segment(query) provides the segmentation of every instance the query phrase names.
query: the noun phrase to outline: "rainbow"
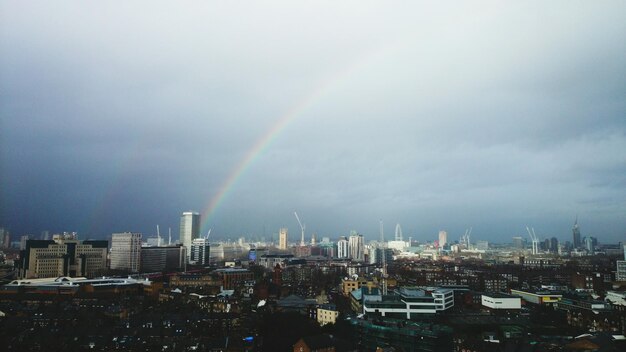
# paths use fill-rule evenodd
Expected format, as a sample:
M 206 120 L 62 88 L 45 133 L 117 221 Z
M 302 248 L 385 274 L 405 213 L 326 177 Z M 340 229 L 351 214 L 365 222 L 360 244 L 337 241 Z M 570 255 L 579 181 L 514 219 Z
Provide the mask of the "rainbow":
M 263 134 L 230 173 L 229 175 L 219 188 L 219 190 L 210 201 L 201 215 L 202 219 L 201 233 L 207 232 L 210 224 L 213 220 L 215 213 L 223 202 L 228 196 L 238 181 L 254 163 L 264 151 L 268 149 L 281 133 L 299 116 L 321 99 L 329 91 L 339 83 L 343 81 L 360 68 L 372 61 L 380 54 L 387 51 L 388 47 L 361 58 L 346 68 L 320 83 L 279 118 L 277 120 L 275 124 Z

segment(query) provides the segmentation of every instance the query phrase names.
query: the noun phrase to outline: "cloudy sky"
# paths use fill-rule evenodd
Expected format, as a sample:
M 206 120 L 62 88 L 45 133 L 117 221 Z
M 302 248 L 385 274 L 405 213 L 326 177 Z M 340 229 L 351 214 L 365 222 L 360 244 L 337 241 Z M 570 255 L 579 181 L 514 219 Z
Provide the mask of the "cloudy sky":
M 513 235 L 525 235 L 525 225 L 534 227 L 539 235 L 569 240 L 576 214 L 584 236 L 597 236 L 602 243 L 626 240 L 626 3 L 622 1 L 453 2 L 297 1 L 272 2 L 226 1 L 35 2 L 0 0 L 0 225 L 16 235 L 43 231 L 77 231 L 84 237 L 102 237 L 117 231 L 136 231 L 152 235 L 157 224 L 178 236 L 179 213 L 191 209 L 203 213 L 203 230 L 217 237 L 270 236 L 285 225 L 295 238 L 298 226 L 293 213 L 296 209 L 310 232 L 335 238 L 354 229 L 374 240 L 381 218 L 389 238 L 396 223 L 401 223 L 406 237 L 433 241 L 441 228 L 454 240 L 472 226 L 472 238 L 507 243 Z

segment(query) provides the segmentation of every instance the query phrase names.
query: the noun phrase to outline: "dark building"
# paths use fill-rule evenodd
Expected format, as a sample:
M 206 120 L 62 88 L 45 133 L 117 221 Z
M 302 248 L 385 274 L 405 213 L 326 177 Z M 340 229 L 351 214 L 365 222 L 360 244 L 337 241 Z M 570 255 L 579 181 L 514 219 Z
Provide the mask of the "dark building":
M 178 270 L 184 267 L 184 263 L 186 259 L 185 248 L 181 245 L 177 245 L 173 246 L 149 247 L 142 247 L 141 256 L 141 272 L 157 272 L 174 270 Z
M 350 320 L 353 330 L 354 342 L 358 344 L 359 351 L 375 351 L 379 348 L 392 347 L 397 351 L 418 352 L 422 352 L 453 351 L 452 329 L 446 326 L 429 323 L 421 323 L 410 321 L 391 319 L 379 319 L 373 320 L 354 319 Z

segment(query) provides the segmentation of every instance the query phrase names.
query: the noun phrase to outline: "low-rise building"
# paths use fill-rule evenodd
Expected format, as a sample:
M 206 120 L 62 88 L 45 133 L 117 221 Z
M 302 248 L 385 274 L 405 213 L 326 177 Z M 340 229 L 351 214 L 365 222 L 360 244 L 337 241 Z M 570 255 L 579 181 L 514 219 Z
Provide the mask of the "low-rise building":
M 410 319 L 422 314 L 433 314 L 447 310 L 454 306 L 454 290 L 437 288 L 402 287 L 394 291 L 394 294 L 388 295 L 369 295 L 363 298 L 363 312 L 367 314 L 396 318 Z
M 493 309 L 521 309 L 521 298 L 515 296 L 499 293 L 486 293 L 481 295 L 481 301 L 482 305 L 488 308 Z
M 536 291 L 518 290 L 512 289 L 510 294 L 521 297 L 525 301 L 529 303 L 543 305 L 551 305 L 561 300 L 563 296 L 559 293 L 551 291 Z

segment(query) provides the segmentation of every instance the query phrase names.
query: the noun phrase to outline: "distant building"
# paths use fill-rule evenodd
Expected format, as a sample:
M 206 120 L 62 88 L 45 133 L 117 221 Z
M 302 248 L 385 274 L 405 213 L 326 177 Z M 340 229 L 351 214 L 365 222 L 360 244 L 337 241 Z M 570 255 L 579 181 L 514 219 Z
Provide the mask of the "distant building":
M 593 254 L 595 251 L 595 246 L 597 242 L 598 241 L 594 238 L 590 236 L 588 236 L 584 238 L 585 251 L 586 250 L 589 254 Z
M 191 254 L 191 246 L 193 240 L 199 237 L 200 229 L 200 214 L 195 212 L 183 212 L 181 216 L 180 223 L 180 228 L 179 237 L 181 242 L 185 247 L 187 251 L 187 261 L 189 261 Z
M 278 248 L 282 250 L 286 250 L 288 246 L 288 229 L 286 228 L 281 228 L 279 232 L 279 244 Z
M 186 260 L 186 248 L 181 244 L 177 245 L 154 247 L 142 247 L 141 254 L 141 271 L 147 273 L 151 272 L 174 271 L 180 270 L 184 268 Z
M 348 249 L 350 258 L 356 261 L 365 261 L 365 248 L 364 239 L 362 235 L 357 233 L 353 231 L 350 236 L 348 242 Z
M 61 235 L 55 235 L 52 240 L 26 240 L 26 249 L 20 253 L 20 259 L 17 265 L 18 279 L 47 278 L 63 276 L 72 276 L 93 277 L 101 275 L 106 271 L 107 267 L 106 263 L 108 247 L 108 241 L 94 240 L 79 241 L 75 239 Z
M 440 231 L 439 232 L 439 247 L 442 248 L 447 244 L 447 232 L 442 230 Z
M 582 243 L 581 240 L 581 235 L 578 223 L 577 222 L 577 216 L 572 230 L 573 236 L 573 244 L 574 248 L 581 248 Z
M 524 242 L 522 237 L 517 236 L 512 238 L 513 240 L 513 247 L 517 249 L 523 249 L 524 247 Z
M 337 243 L 337 258 L 342 259 L 348 258 L 349 257 L 348 246 L 348 240 L 347 238 L 342 236 Z
M 626 283 L 626 260 L 620 260 L 616 261 L 616 281 L 625 281 Z
M 481 250 L 488 250 L 489 248 L 489 243 L 490 242 L 481 240 L 476 242 L 476 249 Z
M 110 268 L 113 270 L 123 270 L 131 272 L 139 272 L 140 268 L 141 254 L 141 248 L 142 234 L 127 232 L 125 233 L 116 233 L 112 234 L 110 258 Z
M 197 238 L 192 241 L 190 261 L 197 265 L 210 265 L 210 245 L 208 239 L 202 238 Z

